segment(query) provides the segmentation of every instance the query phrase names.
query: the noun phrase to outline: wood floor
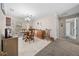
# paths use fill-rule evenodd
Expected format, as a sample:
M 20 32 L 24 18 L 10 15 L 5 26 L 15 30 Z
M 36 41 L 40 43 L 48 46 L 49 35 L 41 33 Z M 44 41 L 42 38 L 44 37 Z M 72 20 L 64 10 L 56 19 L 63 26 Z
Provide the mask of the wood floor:
M 51 43 L 42 50 L 35 55 L 36 56 L 79 56 L 79 45 L 72 43 L 66 40 L 57 40 Z

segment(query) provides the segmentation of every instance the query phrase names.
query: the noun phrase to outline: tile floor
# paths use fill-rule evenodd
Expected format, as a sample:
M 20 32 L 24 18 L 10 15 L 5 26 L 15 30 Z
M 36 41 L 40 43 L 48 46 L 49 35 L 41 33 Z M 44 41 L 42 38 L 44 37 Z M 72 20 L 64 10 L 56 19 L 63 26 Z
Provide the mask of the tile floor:
M 33 42 L 34 41 L 28 42 L 24 42 L 24 40 L 22 40 L 21 36 L 18 41 L 18 55 L 21 56 L 33 56 L 41 50 L 48 45 L 51 41 L 48 41 L 44 39 L 45 40 L 41 39 L 35 37 L 35 41 Z

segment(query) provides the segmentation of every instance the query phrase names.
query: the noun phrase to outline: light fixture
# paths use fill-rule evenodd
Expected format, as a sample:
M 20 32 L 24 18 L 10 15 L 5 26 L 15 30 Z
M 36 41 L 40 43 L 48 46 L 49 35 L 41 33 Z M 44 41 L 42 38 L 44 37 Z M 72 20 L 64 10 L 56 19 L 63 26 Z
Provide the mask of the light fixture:
M 32 15 L 27 15 L 25 19 L 25 21 L 31 21 L 32 19 Z

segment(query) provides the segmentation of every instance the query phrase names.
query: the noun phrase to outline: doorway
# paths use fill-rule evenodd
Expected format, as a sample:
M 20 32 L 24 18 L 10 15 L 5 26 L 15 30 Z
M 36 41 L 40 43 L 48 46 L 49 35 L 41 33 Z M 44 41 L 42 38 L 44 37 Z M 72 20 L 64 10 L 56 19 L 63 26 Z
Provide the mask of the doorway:
M 65 22 L 65 30 L 66 28 L 65 33 L 65 37 L 68 38 L 72 39 L 76 39 L 76 29 L 77 31 L 76 26 L 76 18 L 68 18 L 70 19 L 66 19 Z

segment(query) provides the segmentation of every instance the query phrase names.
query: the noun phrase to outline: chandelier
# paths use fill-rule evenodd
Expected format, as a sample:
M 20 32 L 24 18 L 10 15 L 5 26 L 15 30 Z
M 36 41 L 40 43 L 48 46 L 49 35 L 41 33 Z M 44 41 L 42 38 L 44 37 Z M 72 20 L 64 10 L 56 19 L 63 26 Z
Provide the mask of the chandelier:
M 27 15 L 25 19 L 25 21 L 29 21 L 28 22 L 32 20 L 33 19 L 32 15 Z

